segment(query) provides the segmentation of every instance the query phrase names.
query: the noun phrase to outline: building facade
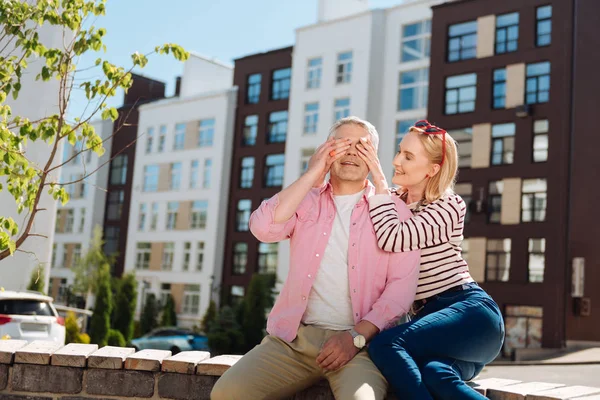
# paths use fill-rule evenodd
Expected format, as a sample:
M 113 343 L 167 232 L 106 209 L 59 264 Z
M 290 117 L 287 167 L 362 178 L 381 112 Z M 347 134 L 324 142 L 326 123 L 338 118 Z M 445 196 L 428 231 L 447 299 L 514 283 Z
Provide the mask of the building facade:
M 178 96 L 141 106 L 135 163 L 133 173 L 130 213 L 125 219 L 129 226 L 125 264 L 125 272 L 135 272 L 139 285 L 138 316 L 148 295 L 154 293 L 162 306 L 169 294 L 173 296 L 180 326 L 198 325 L 214 294 L 213 287 L 219 286 L 223 261 L 227 204 L 230 174 L 234 111 L 237 90 L 232 87 L 233 67 L 192 53 L 186 62 Z

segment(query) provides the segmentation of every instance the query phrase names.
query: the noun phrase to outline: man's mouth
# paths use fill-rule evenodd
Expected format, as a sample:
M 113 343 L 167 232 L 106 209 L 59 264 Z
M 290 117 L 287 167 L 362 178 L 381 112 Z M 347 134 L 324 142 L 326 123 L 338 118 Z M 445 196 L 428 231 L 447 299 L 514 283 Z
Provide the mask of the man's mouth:
M 351 161 L 345 161 L 340 163 L 342 164 L 340 165 L 347 166 L 352 166 L 356 167 L 360 166 L 356 163 Z

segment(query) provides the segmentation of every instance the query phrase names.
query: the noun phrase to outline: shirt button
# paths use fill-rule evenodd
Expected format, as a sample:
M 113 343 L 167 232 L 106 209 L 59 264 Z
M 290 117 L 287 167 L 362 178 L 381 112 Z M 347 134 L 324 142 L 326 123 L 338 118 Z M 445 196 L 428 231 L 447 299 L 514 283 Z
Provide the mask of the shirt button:
M 356 289 L 354 289 L 353 292 L 356 293 Z
M 316 257 L 319 257 L 319 254 L 317 252 Z
M 312 277 L 311 274 L 308 274 L 308 278 L 311 278 Z
M 353 243 L 352 245 L 354 248 L 355 244 L 355 243 Z
M 352 266 L 352 269 L 355 269 L 355 266 Z
M 354 222 L 353 225 L 356 225 L 356 222 Z
M 325 232 L 323 232 L 323 235 L 326 236 L 328 234 Z
M 358 313 L 354 314 L 358 317 Z
M 306 296 L 302 296 L 302 300 L 306 300 Z

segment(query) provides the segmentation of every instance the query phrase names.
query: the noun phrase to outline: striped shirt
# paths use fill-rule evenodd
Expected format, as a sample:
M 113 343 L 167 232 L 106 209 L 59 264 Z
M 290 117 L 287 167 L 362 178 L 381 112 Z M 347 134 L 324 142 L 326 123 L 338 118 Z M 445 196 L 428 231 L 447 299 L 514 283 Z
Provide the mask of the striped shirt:
M 387 252 L 399 252 L 421 250 L 421 263 L 416 300 L 424 299 L 444 291 L 457 285 L 473 282 L 467 263 L 461 256 L 461 243 L 463 239 L 464 220 L 467 206 L 460 196 L 453 194 L 445 196 L 416 210 L 411 210 L 414 217 L 403 221 L 399 219 L 397 207 L 407 207 L 403 201 L 395 203 L 391 196 L 399 196 L 395 191 L 390 195 L 384 194 L 371 196 L 369 200 L 370 214 L 376 234 L 379 247 Z

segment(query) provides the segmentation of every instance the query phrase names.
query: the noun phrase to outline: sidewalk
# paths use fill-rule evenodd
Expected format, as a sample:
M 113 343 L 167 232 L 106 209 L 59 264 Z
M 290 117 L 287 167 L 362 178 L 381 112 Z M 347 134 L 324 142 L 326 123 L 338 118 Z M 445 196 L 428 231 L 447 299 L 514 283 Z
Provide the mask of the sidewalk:
M 567 365 L 600 364 L 600 347 L 593 347 L 584 349 L 578 348 L 568 349 L 523 349 L 532 351 L 522 352 L 516 362 L 509 359 L 497 359 L 488 365 Z

